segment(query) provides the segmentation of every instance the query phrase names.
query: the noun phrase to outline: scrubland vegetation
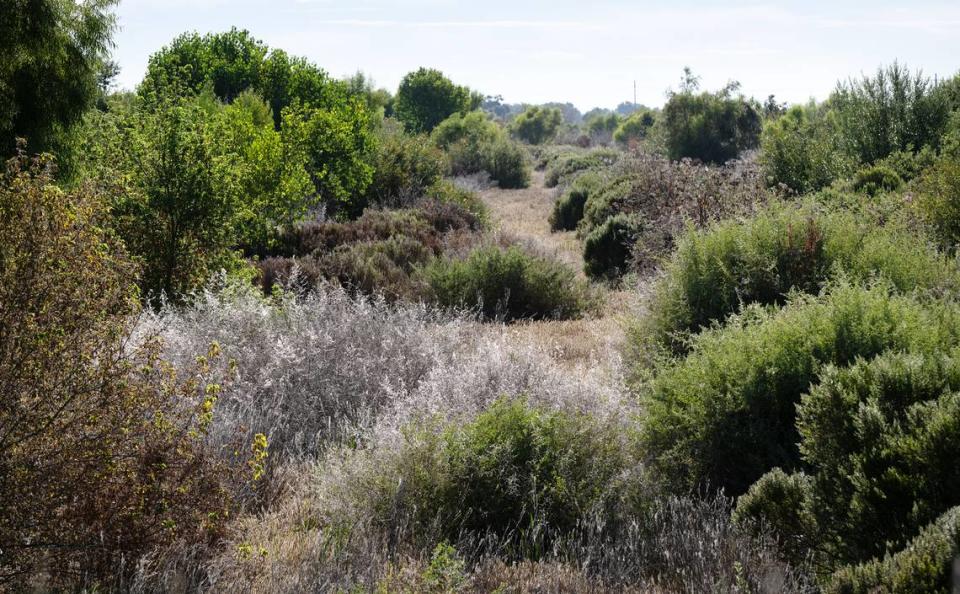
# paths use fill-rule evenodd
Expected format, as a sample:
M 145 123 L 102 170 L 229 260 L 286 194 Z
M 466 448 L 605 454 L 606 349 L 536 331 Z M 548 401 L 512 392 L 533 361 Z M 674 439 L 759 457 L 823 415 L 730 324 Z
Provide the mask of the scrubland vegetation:
M 934 81 L 897 63 L 840 83 L 824 102 L 789 106 L 742 96 L 737 83 L 706 92 L 688 69 L 661 109 L 632 105 L 582 114 L 569 104 L 510 106 L 424 67 L 406 76 L 394 95 L 359 73 L 344 81 L 243 31 L 183 35 L 158 49 L 136 91 L 111 91 L 109 54 L 113 3 L 42 0 L 0 22 L 0 130 L 5 160 L 0 189 L 0 588 L 13 591 L 516 592 L 949 592 L 952 560 L 960 554 L 960 268 L 960 77 Z M 552 338 L 573 323 L 608 328 L 615 317 L 624 335 L 566 358 Z M 536 228 L 512 227 L 501 212 L 509 196 L 547 198 Z

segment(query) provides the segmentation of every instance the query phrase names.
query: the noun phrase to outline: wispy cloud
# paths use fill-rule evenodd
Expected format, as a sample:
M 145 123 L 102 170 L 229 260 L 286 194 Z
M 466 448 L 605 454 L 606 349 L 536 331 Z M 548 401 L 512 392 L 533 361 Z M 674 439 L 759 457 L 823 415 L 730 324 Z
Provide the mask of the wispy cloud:
M 326 19 L 311 22 L 312 25 L 320 25 L 344 27 L 373 28 L 447 29 L 456 28 L 491 29 L 534 29 L 557 30 L 601 30 L 603 25 L 569 21 L 527 20 L 479 20 L 419 21 L 390 20 L 380 19 Z

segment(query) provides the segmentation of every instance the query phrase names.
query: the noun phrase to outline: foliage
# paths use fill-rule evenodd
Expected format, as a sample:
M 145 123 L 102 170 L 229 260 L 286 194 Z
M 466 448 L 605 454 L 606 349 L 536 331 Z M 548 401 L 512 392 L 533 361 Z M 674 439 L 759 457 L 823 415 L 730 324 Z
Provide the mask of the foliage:
M 876 165 L 860 170 L 855 174 L 853 182 L 853 187 L 855 191 L 862 192 L 872 197 L 880 193 L 895 191 L 901 188 L 904 183 L 903 179 L 891 168 L 883 165 Z
M 553 231 L 568 230 L 575 230 L 583 217 L 585 205 L 591 193 L 597 190 L 602 183 L 600 176 L 591 170 L 576 176 L 570 186 L 554 205 L 549 222 Z
M 64 133 L 81 119 L 83 113 L 92 105 L 101 91 L 98 82 L 107 62 L 115 20 L 110 11 L 117 0 L 99 0 L 80 2 L 73 0 L 12 0 L 4 5 L 4 15 L 0 20 L 0 53 L 5 57 L 0 64 L 0 158 L 14 154 L 16 137 L 26 138 L 35 151 L 59 147 Z
M 556 155 L 546 167 L 545 178 L 545 186 L 550 187 L 555 187 L 567 181 L 579 173 L 587 170 L 608 167 L 616 162 L 620 157 L 620 153 L 614 150 L 601 148 L 588 151 L 570 150 Z
M 475 250 L 463 261 L 445 259 L 434 262 L 425 272 L 438 304 L 448 307 L 476 308 L 485 318 L 510 320 L 523 319 L 566 319 L 581 316 L 588 307 L 584 288 L 576 279 L 573 272 L 560 263 L 541 257 L 529 255 L 515 246 L 505 250 L 495 247 L 482 247 Z
M 817 532 L 817 522 L 811 477 L 802 472 L 787 474 L 779 468 L 775 468 L 761 477 L 746 493 L 738 498 L 733 517 L 737 523 L 756 529 L 762 526 L 772 530 L 778 537 L 783 555 L 795 563 L 802 564 L 807 558 L 811 548 L 820 536 Z
M 960 158 L 945 156 L 923 174 L 919 181 L 920 192 L 917 198 L 917 205 L 920 213 L 931 226 L 935 236 L 941 246 L 953 253 L 960 242 Z
M 938 90 L 937 85 L 920 73 L 912 74 L 906 66 L 894 62 L 891 66 L 879 68 L 875 76 L 840 83 L 828 101 L 830 108 L 835 111 L 846 151 L 852 157 L 862 164 L 872 164 L 896 151 L 917 151 L 926 146 L 938 148 L 947 123 L 951 108 L 948 98 Z
M 18 590 L 39 587 L 56 589 L 112 587 L 131 571 L 131 561 L 169 542 L 201 543 L 220 532 L 228 503 L 219 464 L 204 452 L 203 439 L 221 388 L 204 357 L 179 374 L 157 356 L 156 343 L 131 344 L 128 320 L 138 309 L 134 269 L 118 240 L 103 227 L 107 219 L 103 198 L 86 187 L 67 193 L 54 186 L 51 162 L 45 157 L 33 162 L 21 156 L 9 161 L 0 184 L 0 258 L 0 381 L 4 386 L 0 407 L 0 481 L 5 495 L 0 501 L 0 583 Z M 45 575 L 44 585 L 30 578 Z
M 366 191 L 365 205 L 402 207 L 411 205 L 421 198 L 433 186 L 441 180 L 446 169 L 446 163 L 443 154 L 421 136 L 409 136 L 397 129 L 385 129 L 379 135 L 377 147 L 373 153 L 373 179 Z
M 230 161 L 218 158 L 219 140 L 204 108 L 196 101 L 173 99 L 160 104 L 151 112 L 138 112 L 113 150 L 119 152 L 120 172 L 127 177 L 114 206 L 115 225 L 132 253 L 144 262 L 142 285 L 147 298 L 158 298 L 161 292 L 173 300 L 204 283 L 213 270 L 231 266 L 231 249 L 237 241 L 234 224 L 241 210 L 238 182 Z
M 537 145 L 545 143 L 555 137 L 563 121 L 563 116 L 560 110 L 555 108 L 543 108 L 535 106 L 527 109 L 511 122 L 511 131 L 514 136 L 527 143 Z
M 438 124 L 430 134 L 431 141 L 441 148 L 447 150 L 459 143 L 464 143 L 472 147 L 476 147 L 499 140 L 503 137 L 503 131 L 496 123 L 489 119 L 483 111 L 472 111 L 466 114 L 460 113 L 455 113 Z
M 905 547 L 897 553 L 854 566 L 844 567 L 833 574 L 825 589 L 830 594 L 865 594 L 869 592 L 886 591 L 902 594 L 947 594 L 951 589 L 951 576 L 953 562 L 960 550 L 960 508 L 953 508 L 928 526 Z
M 465 210 L 475 218 L 476 222 L 467 226 L 478 231 L 488 226 L 490 217 L 488 208 L 481 198 L 474 192 L 460 187 L 454 183 L 447 180 L 440 180 L 426 191 L 427 198 L 442 205 L 455 205 Z M 430 207 L 421 205 L 421 209 Z
M 848 175 L 854 167 L 852 160 L 843 152 L 842 139 L 835 115 L 811 103 L 805 106 L 793 106 L 782 116 L 765 124 L 762 131 L 760 159 L 769 185 L 774 186 L 782 184 L 797 194 L 803 194 L 823 188 L 837 179 Z
M 739 86 L 733 83 L 715 93 L 704 92 L 697 94 L 692 87 L 671 94 L 663 109 L 662 119 L 666 132 L 666 142 L 670 159 L 690 158 L 709 163 L 722 164 L 739 156 L 744 151 L 758 146 L 761 127 L 761 117 L 757 105 L 741 96 L 732 96 Z
M 598 144 L 608 144 L 613 137 L 613 135 L 620 125 L 621 119 L 619 115 L 615 113 L 601 113 L 589 114 L 584 115 L 584 122 L 586 129 L 591 141 Z
M 491 143 L 481 146 L 480 156 L 483 163 L 483 170 L 490 174 L 491 178 L 497 182 L 500 188 L 507 189 L 525 188 L 529 185 L 530 173 L 527 154 L 522 147 L 506 139 L 501 139 Z
M 843 366 L 890 351 L 904 350 L 931 354 L 958 344 L 957 308 L 944 304 L 925 306 L 913 298 L 891 295 L 883 285 L 862 289 L 842 284 L 833 286 L 819 298 L 796 296 L 780 311 L 751 307 L 722 326 L 692 337 L 689 354 L 664 366 L 643 390 L 647 416 L 643 442 L 654 466 L 676 489 L 708 484 L 739 495 L 766 472 L 778 467 L 790 473 L 800 466 L 799 437 L 796 426 L 796 405 L 827 365 Z
M 646 109 L 642 109 L 633 112 L 620 123 L 613 135 L 613 139 L 618 143 L 622 145 L 628 146 L 646 138 L 655 122 L 655 114 L 651 111 Z
M 421 68 L 418 70 L 407 74 L 401 82 L 395 98 L 395 115 L 410 133 L 429 133 L 444 120 L 455 113 L 466 113 L 479 107 L 480 98 L 468 88 L 456 85 L 437 70 Z
M 627 271 L 633 245 L 645 226 L 644 222 L 638 215 L 621 213 L 608 218 L 605 222 L 587 235 L 584 242 L 583 255 L 585 263 L 585 271 L 588 276 L 595 279 L 615 279 L 623 275 Z
M 369 128 L 368 115 L 363 104 L 358 99 L 354 98 L 338 104 L 329 109 L 318 109 L 296 103 L 282 112 L 282 130 L 291 137 L 291 142 L 306 153 L 307 163 L 306 167 L 319 198 L 334 211 L 338 206 L 350 211 L 356 211 L 355 201 L 362 196 L 373 180 L 374 169 L 370 164 L 369 155 L 374 151 L 376 140 Z
M 792 291 L 816 293 L 838 272 L 853 280 L 865 281 L 876 276 L 884 277 L 899 290 L 905 292 L 921 289 L 949 292 L 959 279 L 956 266 L 929 246 L 924 238 L 894 223 L 881 226 L 864 216 L 845 211 L 826 211 L 817 206 L 773 205 L 745 222 L 731 221 L 719 223 L 704 231 L 690 231 L 680 241 L 655 289 L 645 329 L 658 341 L 683 350 L 686 335 L 721 321 L 747 303 L 782 304 Z

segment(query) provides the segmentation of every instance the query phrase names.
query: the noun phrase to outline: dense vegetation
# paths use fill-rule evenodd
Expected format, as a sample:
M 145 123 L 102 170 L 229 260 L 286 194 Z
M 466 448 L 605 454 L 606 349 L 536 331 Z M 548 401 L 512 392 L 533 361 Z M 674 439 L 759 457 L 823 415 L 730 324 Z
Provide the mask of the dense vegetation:
M 480 94 L 427 67 L 408 74 L 393 96 L 361 73 L 340 81 L 309 60 L 267 46 L 246 30 L 183 34 L 155 53 L 136 91 L 112 91 L 112 0 L 16 0 L 0 21 L 0 291 L 0 587 L 10 591 L 740 592 L 949 592 L 952 561 L 960 551 L 960 299 L 960 77 L 934 81 L 897 63 L 840 84 L 824 102 L 789 106 L 742 96 L 737 82 L 707 93 L 688 69 L 661 109 L 628 104 L 582 114 L 570 104 L 514 105 Z M 532 211 L 541 236 L 510 233 Z M 625 317 L 624 339 L 611 335 Z

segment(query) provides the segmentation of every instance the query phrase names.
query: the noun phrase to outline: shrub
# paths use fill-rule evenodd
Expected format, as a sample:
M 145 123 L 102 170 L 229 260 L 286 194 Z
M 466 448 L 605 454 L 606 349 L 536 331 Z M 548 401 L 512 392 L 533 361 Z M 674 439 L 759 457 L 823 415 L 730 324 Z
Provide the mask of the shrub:
M 447 149 L 458 143 L 464 142 L 473 146 L 478 146 L 482 144 L 496 141 L 504 136 L 503 130 L 482 111 L 473 111 L 466 114 L 455 113 L 438 125 L 430 134 L 431 141 L 440 148 Z
M 642 109 L 634 112 L 621 122 L 619 126 L 614 133 L 613 138 L 617 143 L 628 146 L 646 138 L 655 121 L 655 117 L 654 113 L 646 109 Z
M 286 230 L 282 236 L 278 255 L 293 256 L 306 256 L 333 249 L 339 246 L 357 242 L 385 240 L 395 236 L 403 236 L 416 239 L 419 243 L 438 249 L 436 231 L 417 209 L 395 210 L 391 211 L 369 209 L 357 220 L 346 222 L 313 222 L 303 223 Z
M 427 193 L 427 197 L 438 203 L 448 205 L 454 205 L 467 211 L 477 222 L 476 227 L 471 223 L 470 228 L 478 230 L 487 226 L 489 222 L 489 210 L 477 193 L 459 186 L 452 182 L 446 180 L 442 180 L 430 187 Z
M 317 265 L 327 279 L 335 280 L 348 289 L 369 295 L 380 294 L 390 300 L 402 299 L 415 300 L 423 294 L 423 289 L 418 278 L 413 275 L 416 268 L 431 261 L 434 254 L 427 246 L 411 237 L 399 235 L 382 240 L 361 242 L 338 246 L 333 251 L 316 255 Z
M 537 558 L 549 549 L 553 537 L 570 533 L 589 510 L 597 510 L 618 496 L 617 479 L 632 465 L 631 453 L 614 426 L 605 425 L 589 416 L 532 407 L 522 399 L 501 399 L 464 425 L 409 436 L 396 463 L 399 467 L 381 477 L 370 510 L 379 522 L 390 524 L 403 517 L 409 524 L 403 528 L 419 539 L 432 533 L 435 538 L 455 541 L 469 535 L 495 538 L 508 558 Z M 537 537 L 525 532 L 536 524 L 548 532 Z M 404 488 L 397 491 L 398 477 Z
M 882 286 L 862 289 L 840 284 L 817 299 L 797 296 L 780 311 L 767 311 L 754 307 L 729 320 L 727 326 L 708 330 L 691 339 L 689 355 L 664 366 L 644 389 L 647 422 L 644 428 L 644 442 L 654 465 L 671 484 L 683 488 L 706 484 L 739 495 L 766 472 L 778 466 L 789 473 L 799 467 L 798 433 L 795 424 L 797 403 L 827 364 L 848 365 L 858 358 L 868 359 L 888 350 L 909 350 L 928 354 L 957 344 L 959 327 L 956 307 L 941 304 L 924 306 L 912 298 L 893 296 Z
M 902 292 L 923 289 L 945 291 L 954 286 L 959 278 L 955 266 L 915 234 L 892 223 L 883 228 L 865 217 L 844 211 L 826 212 L 816 206 L 775 205 L 744 222 L 730 221 L 719 223 L 704 231 L 691 231 L 681 239 L 674 254 L 664 268 L 665 273 L 655 288 L 646 328 L 655 340 L 682 351 L 686 334 L 698 331 L 716 321 L 721 321 L 747 303 L 782 304 L 792 290 L 815 294 L 838 270 L 855 280 L 867 280 L 874 276 L 883 276 Z
M 549 221 L 553 231 L 568 230 L 575 230 L 584 215 L 584 208 L 590 194 L 598 189 L 601 184 L 601 178 L 595 172 L 586 172 L 576 177 L 569 188 L 556 202 Z
M 937 152 L 928 146 L 918 151 L 896 151 L 876 163 L 877 165 L 889 168 L 905 182 L 909 182 L 920 176 L 926 170 L 936 163 Z M 944 144 L 948 143 L 944 138 Z
M 422 197 L 428 189 L 441 180 L 445 172 L 446 164 L 442 152 L 435 148 L 422 136 L 409 136 L 398 130 L 385 131 L 381 135 L 373 157 L 373 181 L 367 189 L 365 205 L 404 207 L 411 205 Z
M 681 92 L 672 93 L 664 106 L 662 114 L 668 152 L 671 159 L 676 160 L 690 158 L 710 163 L 721 164 L 738 157 L 741 152 L 758 146 L 761 127 L 761 119 L 758 106 L 742 97 L 731 95 L 739 86 L 732 84 L 716 93 L 695 93 L 696 86 L 684 88 Z
M 465 87 L 456 85 L 437 70 L 422 68 L 407 74 L 401 82 L 395 98 L 394 110 L 397 117 L 410 133 L 430 133 L 435 127 L 454 113 L 465 113 L 479 107 L 480 97 Z
M 960 508 L 953 508 L 927 527 L 902 550 L 896 553 L 858 565 L 842 568 L 833 574 L 823 590 L 830 594 L 865 594 L 881 591 L 909 594 L 948 594 L 951 590 L 951 578 L 953 563 L 960 550 Z
M 919 180 L 919 194 L 915 201 L 922 216 L 931 226 L 941 246 L 953 253 L 960 242 L 960 158 L 943 157 L 931 168 L 926 171 Z
M 627 270 L 633 245 L 645 227 L 644 222 L 635 214 L 619 214 L 609 218 L 587 236 L 584 243 L 583 253 L 586 274 L 593 278 L 614 279 L 624 274 Z
M 219 462 L 202 447 L 217 397 L 227 393 L 209 366 L 210 357 L 195 359 L 211 345 L 192 353 L 193 360 L 178 370 L 158 358 L 156 341 L 133 341 L 129 321 L 139 310 L 134 268 L 118 239 L 106 229 L 106 200 L 86 186 L 68 193 L 55 186 L 48 158 L 32 161 L 21 155 L 8 162 L 0 180 L 0 357 L 0 480 L 4 494 L 0 501 L 0 587 L 21 591 L 37 588 L 55 590 L 111 589 L 119 586 L 142 555 L 177 540 L 191 546 L 219 536 L 229 508 L 228 484 Z
M 960 480 L 952 470 L 960 453 L 960 362 L 955 349 L 949 353 L 888 353 L 870 361 L 859 361 L 847 368 L 828 368 L 798 406 L 798 427 L 801 438 L 800 450 L 813 475 L 813 495 L 817 503 L 815 513 L 823 534 L 821 549 L 833 567 L 840 563 L 861 562 L 901 548 L 924 527 L 950 508 L 960 504 Z
M 510 127 L 512 134 L 521 140 L 530 144 L 537 145 L 542 144 L 554 138 L 563 122 L 563 116 L 559 108 L 546 108 L 534 106 L 527 109 L 513 120 Z
M 587 309 L 584 287 L 577 281 L 573 272 L 560 263 L 540 257 L 530 255 L 515 247 L 504 250 L 494 247 L 483 247 L 473 251 L 465 261 L 438 260 L 425 271 L 438 303 L 444 306 L 475 308 L 487 319 L 501 318 L 508 321 L 519 319 L 563 319 L 577 317 Z
M 799 195 L 820 189 L 849 174 L 854 167 L 853 160 L 846 156 L 841 147 L 842 139 L 834 116 L 812 103 L 805 106 L 793 106 L 782 116 L 766 123 L 762 130 L 760 159 L 768 185 L 773 186 L 783 185 Z
M 757 530 L 763 528 L 770 530 L 778 537 L 781 551 L 788 560 L 799 565 L 806 561 L 811 550 L 816 545 L 818 537 L 812 479 L 804 473 L 788 474 L 776 468 L 762 476 L 744 495 L 738 498 L 733 518 L 737 524 Z
M 900 189 L 904 183 L 900 176 L 892 169 L 886 166 L 880 165 L 876 165 L 871 167 L 863 169 L 857 172 L 854 178 L 853 187 L 855 191 L 863 192 L 870 196 L 875 196 L 880 193 L 894 191 Z
M 526 188 L 529 184 L 530 173 L 527 161 L 527 156 L 523 149 L 515 143 L 504 140 L 500 140 L 491 144 L 485 145 L 480 149 L 484 164 L 484 170 L 488 172 L 493 180 L 497 181 L 500 187 L 506 189 Z
M 891 66 L 879 68 L 874 78 L 866 77 L 839 84 L 827 103 L 835 112 L 847 152 L 860 163 L 871 164 L 897 151 L 916 151 L 928 146 L 937 149 L 947 124 L 951 108 L 949 101 L 943 93 L 937 92 L 937 84 L 919 73 L 911 74 L 908 68 L 895 62 Z
M 594 168 L 607 167 L 616 162 L 620 155 L 617 151 L 610 149 L 596 149 L 591 151 L 575 151 L 562 153 L 547 165 L 545 176 L 545 186 L 550 187 L 555 187 L 583 171 Z

